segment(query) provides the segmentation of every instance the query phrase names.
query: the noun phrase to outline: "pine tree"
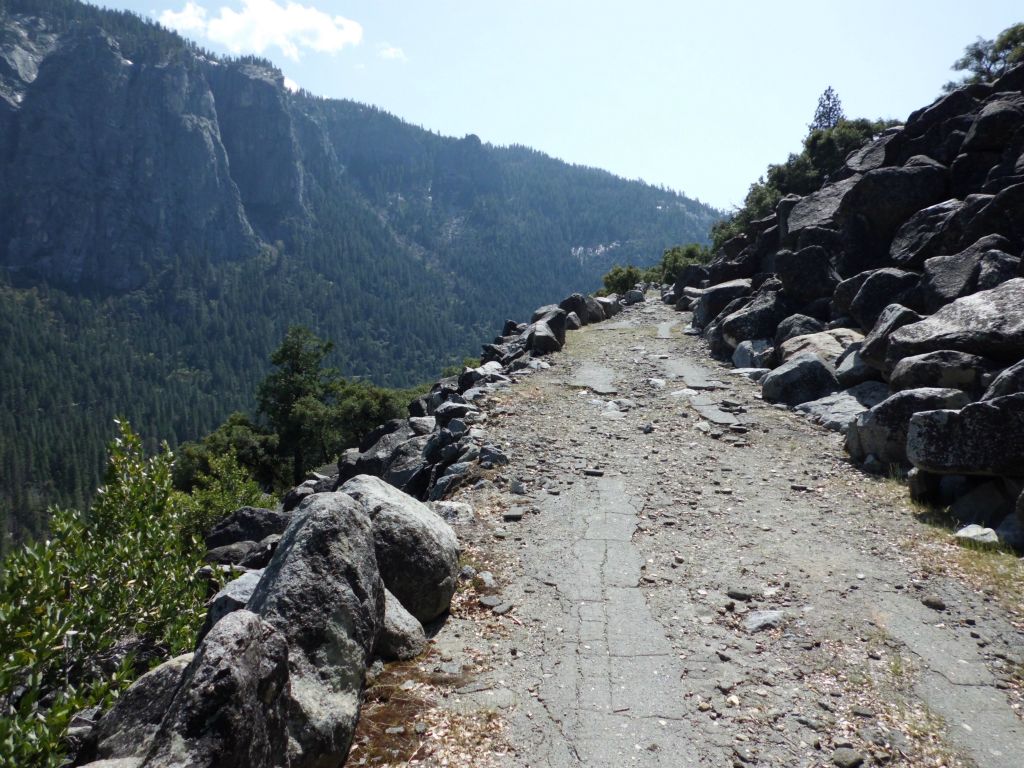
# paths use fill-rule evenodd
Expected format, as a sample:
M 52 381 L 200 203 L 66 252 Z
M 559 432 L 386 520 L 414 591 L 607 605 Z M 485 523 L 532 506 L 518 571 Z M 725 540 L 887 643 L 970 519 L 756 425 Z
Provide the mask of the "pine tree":
M 819 98 L 817 107 L 812 122 L 809 126 L 809 131 L 832 129 L 841 121 L 845 118 L 840 98 L 835 90 L 830 85 Z

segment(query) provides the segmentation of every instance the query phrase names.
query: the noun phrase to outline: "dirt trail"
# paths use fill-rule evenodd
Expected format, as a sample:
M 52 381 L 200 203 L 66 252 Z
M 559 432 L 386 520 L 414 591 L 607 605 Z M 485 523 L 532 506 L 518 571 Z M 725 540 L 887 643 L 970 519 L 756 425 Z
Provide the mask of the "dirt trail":
M 1021 616 L 1005 611 L 997 597 L 943 575 L 931 558 L 949 551 L 913 513 L 899 484 L 868 478 L 844 463 L 840 438 L 757 399 L 757 386 L 708 360 L 696 339 L 683 333 L 685 318 L 652 301 L 611 321 L 573 333 L 551 368 L 528 377 L 489 402 L 487 429 L 513 460 L 493 482 L 460 495 L 477 509 L 477 523 L 458 529 L 478 565 L 494 572 L 501 600 L 514 608 L 498 618 L 478 608 L 471 619 L 455 617 L 435 640 L 445 659 L 484 658 L 483 671 L 448 702 L 464 712 L 492 708 L 500 713 L 509 750 L 497 763 L 518 766 L 809 766 L 875 764 L 1020 768 L 1024 733 L 1020 709 Z

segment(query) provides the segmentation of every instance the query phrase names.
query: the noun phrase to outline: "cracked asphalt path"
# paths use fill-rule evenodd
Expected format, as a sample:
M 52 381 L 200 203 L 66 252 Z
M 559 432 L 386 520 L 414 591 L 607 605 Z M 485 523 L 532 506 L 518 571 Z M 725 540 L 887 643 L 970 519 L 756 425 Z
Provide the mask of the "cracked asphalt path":
M 926 527 L 913 517 L 901 486 L 862 475 L 844 461 L 839 437 L 758 399 L 756 386 L 706 358 L 698 340 L 682 333 L 687 318 L 651 301 L 611 321 L 571 334 L 565 352 L 487 404 L 487 429 L 513 459 L 492 482 L 460 494 L 477 508 L 478 523 L 458 533 L 491 562 L 503 598 L 515 607 L 483 641 L 492 661 L 472 688 L 481 707 L 498 691 L 510 751 L 501 763 L 516 766 L 825 766 L 851 753 L 870 764 L 1019 768 L 1024 734 L 1020 713 L 1021 616 L 987 593 L 940 574 L 930 564 Z M 473 648 L 472 632 L 457 630 L 436 640 L 447 653 Z M 503 522 L 502 514 L 513 508 L 526 513 L 520 522 Z M 945 611 L 922 604 L 925 595 L 941 597 Z M 524 484 L 525 496 L 508 492 L 512 479 Z

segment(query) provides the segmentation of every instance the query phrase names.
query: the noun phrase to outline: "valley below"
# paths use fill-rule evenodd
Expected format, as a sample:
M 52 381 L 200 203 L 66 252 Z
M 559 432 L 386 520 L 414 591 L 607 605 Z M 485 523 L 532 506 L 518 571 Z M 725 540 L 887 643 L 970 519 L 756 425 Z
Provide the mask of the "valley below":
M 839 438 L 788 409 L 762 402 L 757 385 L 708 360 L 701 340 L 684 333 L 689 316 L 649 301 L 608 322 L 583 328 L 543 369 L 494 394 L 484 406 L 489 436 L 505 447 L 512 463 L 452 497 L 476 511 L 455 526 L 463 547 L 463 584 L 428 656 L 398 674 L 427 705 L 422 722 L 445 727 L 417 727 L 415 763 L 529 766 L 848 766 L 875 764 L 1009 768 L 1020 763 L 1024 607 L 1020 600 L 1020 560 L 1009 554 L 958 548 L 946 528 L 931 524 L 937 512 L 913 505 L 899 480 L 869 476 L 850 465 Z M 349 765 L 364 764 L 371 737 L 375 755 L 409 738 L 410 728 L 384 728 L 390 705 L 380 682 L 371 684 Z

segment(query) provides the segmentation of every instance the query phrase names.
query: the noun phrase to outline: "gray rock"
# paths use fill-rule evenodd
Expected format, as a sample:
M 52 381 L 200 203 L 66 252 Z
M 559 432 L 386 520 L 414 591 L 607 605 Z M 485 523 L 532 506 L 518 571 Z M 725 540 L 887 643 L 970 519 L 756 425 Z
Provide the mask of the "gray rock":
M 838 328 L 791 338 L 784 342 L 776 350 L 776 354 L 781 363 L 799 354 L 808 353 L 814 353 L 831 365 L 835 364 L 851 344 L 863 342 L 863 338 L 859 333 L 847 328 Z
M 574 312 L 570 312 L 566 318 L 566 330 L 579 330 L 583 324 L 578 315 Z
M 317 492 L 316 487 L 319 481 L 310 479 L 292 488 L 284 494 L 281 500 L 282 507 L 285 512 L 290 512 L 297 508 L 305 498 Z
M 779 347 L 786 341 L 794 337 L 819 333 L 825 330 L 825 325 L 818 319 L 802 314 L 795 314 L 785 318 L 777 325 L 773 339 L 774 346 Z
M 198 637 L 199 642 L 206 636 L 215 624 L 230 613 L 245 608 L 263 574 L 263 570 L 253 570 L 229 582 L 210 600 L 204 625 L 200 630 Z
M 459 525 L 467 525 L 475 522 L 475 517 L 473 508 L 470 504 L 462 502 L 446 501 L 432 501 L 428 503 L 428 507 L 450 524 L 454 526 Z
M 773 356 L 773 349 L 772 342 L 767 339 L 751 339 L 740 342 L 732 355 L 732 363 L 737 368 L 759 368 L 766 367 L 765 363 Z
M 921 321 L 921 316 L 909 309 L 898 304 L 892 304 L 885 308 L 874 326 L 865 338 L 860 349 L 860 357 L 863 362 L 881 371 L 888 370 L 905 355 L 894 355 L 891 363 L 887 362 L 889 358 L 889 346 L 892 335 L 900 328 Z
M 418 620 L 406 610 L 390 591 L 385 590 L 385 601 L 384 624 L 377 643 L 376 654 L 386 660 L 406 660 L 414 658 L 423 653 L 427 646 L 427 641 L 423 627 Z
M 778 402 L 793 406 L 823 397 L 840 389 L 833 366 L 813 353 L 802 353 L 792 358 L 769 373 L 761 380 L 762 395 L 768 402 Z
M 981 392 L 983 377 L 991 368 L 991 363 L 982 357 L 954 350 L 942 350 L 904 358 L 897 363 L 890 375 L 890 384 L 895 391 L 925 387 L 957 388 L 969 393 Z
M 138 758 L 144 757 L 161 722 L 194 656 L 189 653 L 174 658 L 158 666 L 138 679 L 119 696 L 114 706 L 99 719 L 94 732 L 97 759 Z
M 631 289 L 625 293 L 621 300 L 621 303 L 628 306 L 645 301 L 645 297 L 643 292 L 637 289 Z
M 868 275 L 857 292 L 849 307 L 849 313 L 865 331 L 872 329 L 883 311 L 891 304 L 905 304 L 905 297 L 918 286 L 920 279 L 916 274 L 893 268 L 884 268 L 872 272 Z
M 269 535 L 283 533 L 291 519 L 291 513 L 268 509 L 246 506 L 235 511 L 214 526 L 205 539 L 206 547 L 210 549 L 242 541 L 260 541 Z
M 993 289 L 976 293 L 959 299 L 943 307 L 933 315 L 920 321 L 905 325 L 890 335 L 886 359 L 894 364 L 905 357 L 946 349 L 958 350 L 987 357 L 997 361 L 1015 362 L 1024 359 L 1024 278 L 1015 278 Z
M 854 749 L 846 747 L 841 747 L 833 751 L 831 758 L 833 763 L 839 768 L 858 768 L 864 763 L 865 759 L 864 755 Z
M 1023 360 L 1005 369 L 998 374 L 980 399 L 988 400 L 1016 393 L 1024 392 L 1024 360 Z
M 420 436 L 429 434 L 434 431 L 436 424 L 436 419 L 432 416 L 423 416 L 421 417 L 409 417 L 408 422 L 409 426 L 414 435 Z
M 256 544 L 258 545 L 250 550 L 240 564 L 241 567 L 255 570 L 261 570 L 267 565 L 272 557 L 281 538 L 281 534 L 271 534 Z
M 966 394 L 956 389 L 921 388 L 898 392 L 858 416 L 849 426 L 846 437 L 846 449 L 855 461 L 862 462 L 870 455 L 887 464 L 907 464 L 907 438 L 911 417 L 918 412 L 947 408 L 960 408 L 970 402 Z
M 606 297 L 595 297 L 595 299 L 601 306 L 607 318 L 610 318 L 622 311 L 622 305 L 619 301 L 617 295 L 613 294 Z
M 998 545 L 1000 542 L 999 538 L 995 530 L 976 524 L 970 524 L 954 532 L 954 538 L 960 542 L 968 542 L 981 545 L 992 546 Z
M 958 226 L 958 215 L 963 209 L 965 204 L 963 200 L 951 199 L 920 210 L 899 227 L 892 241 L 889 252 L 891 261 L 897 266 L 904 269 L 920 269 L 928 258 L 944 253 L 957 242 L 962 233 L 962 227 Z
M 782 283 L 785 294 L 799 306 L 825 296 L 830 296 L 840 280 L 831 262 L 829 254 L 823 247 L 815 245 L 797 251 L 781 250 L 776 253 L 774 260 L 775 272 Z
M 503 466 L 509 464 L 509 459 L 501 449 L 491 444 L 485 444 L 480 450 L 479 461 L 481 465 L 489 464 L 491 466 Z
M 954 519 L 963 523 L 974 523 L 986 526 L 994 526 L 1014 511 L 1015 504 L 1021 493 L 1021 483 L 1007 478 L 994 478 L 975 485 L 954 499 L 949 511 Z
M 206 562 L 216 564 L 226 565 L 241 564 L 249 555 L 253 550 L 259 547 L 259 543 L 255 541 L 240 541 L 234 543 L 212 548 L 206 554 L 204 558 Z
M 747 305 L 725 317 L 722 322 L 722 333 L 725 340 L 733 349 L 743 341 L 755 339 L 771 339 L 777 326 L 790 312 L 789 303 L 779 290 L 762 290 L 757 293 Z
M 563 310 L 568 314 L 573 313 L 577 315 L 577 322 L 581 325 L 586 325 L 590 322 L 590 315 L 586 299 L 581 293 L 574 293 L 561 301 L 557 306 Z M 534 320 L 539 319 L 535 312 Z
M 365 672 L 384 619 L 384 588 L 377 566 L 373 525 L 364 507 L 344 493 L 322 493 L 308 498 L 297 512 L 247 607 L 278 630 L 287 643 L 290 690 L 288 697 L 288 764 L 290 768 L 343 763 L 354 733 Z M 246 612 L 232 613 L 215 627 L 210 636 L 233 617 Z
M 918 468 L 936 473 L 977 475 L 1020 476 L 1024 465 L 1024 392 L 966 405 L 960 410 L 934 410 L 917 414 L 910 421 L 907 442 L 908 459 Z
M 423 491 L 429 481 L 430 467 L 424 453 L 432 435 L 422 435 L 411 439 L 397 446 L 386 462 L 381 476 L 387 482 L 408 493 L 417 495 Z M 458 404 L 451 404 L 456 408 L 466 407 Z M 453 424 L 459 419 L 453 418 L 449 424 Z
M 796 410 L 805 414 L 813 421 L 830 430 L 845 432 L 850 424 L 862 413 L 886 399 L 891 394 L 889 389 L 883 382 L 867 381 L 843 391 L 828 395 L 822 398 L 797 405 Z
M 696 297 L 690 307 L 693 313 L 692 324 L 699 329 L 703 329 L 713 320 L 734 300 L 747 296 L 751 293 L 751 283 L 749 279 L 737 279 L 696 291 Z
M 458 572 L 459 546 L 457 538 L 451 527 L 427 506 L 376 478 L 369 476 L 359 476 L 346 482 L 340 490 L 354 498 L 371 519 L 378 566 L 385 586 L 395 595 L 406 609 L 422 623 L 426 624 L 447 611 L 456 586 Z
M 541 320 L 531 324 L 524 334 L 524 338 L 527 348 L 534 354 L 541 355 L 560 351 L 564 343 L 558 336 L 547 321 Z
M 920 302 L 925 311 L 930 313 L 955 300 L 981 289 L 994 287 L 1015 275 L 1016 259 L 993 246 L 997 243 L 1009 247 L 1004 238 L 996 235 L 984 237 L 958 253 L 934 256 L 926 260 L 920 287 Z M 987 266 L 985 281 L 993 285 L 978 286 L 982 264 Z
M 854 342 L 846 349 L 837 362 L 836 369 L 837 378 L 843 387 L 852 387 L 865 382 L 878 381 L 881 377 L 879 371 L 865 362 L 861 353 L 862 342 Z
M 146 768 L 211 765 L 242 768 L 312 765 L 289 759 L 288 699 L 289 685 L 289 647 L 282 633 L 253 613 L 243 610 L 232 613 L 217 624 L 199 646 L 164 716 L 142 765 Z
M 745 629 L 749 632 L 754 633 L 781 626 L 785 619 L 785 615 L 783 611 L 779 610 L 762 610 L 758 611 L 753 611 L 747 614 L 743 623 Z

